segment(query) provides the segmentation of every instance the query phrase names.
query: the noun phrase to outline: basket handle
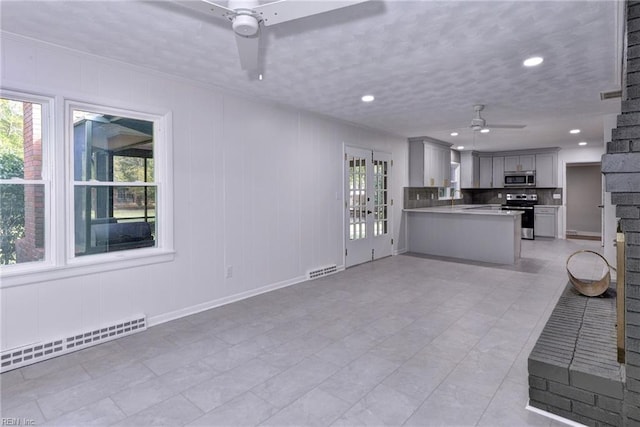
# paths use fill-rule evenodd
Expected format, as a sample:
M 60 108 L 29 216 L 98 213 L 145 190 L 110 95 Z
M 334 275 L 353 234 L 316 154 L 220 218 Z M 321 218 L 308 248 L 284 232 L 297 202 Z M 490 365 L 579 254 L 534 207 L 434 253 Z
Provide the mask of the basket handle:
M 604 256 L 599 253 L 592 250 L 582 249 L 584 250 L 579 250 L 575 252 L 568 257 L 566 261 L 566 268 L 568 272 L 568 267 L 570 259 L 575 255 L 579 254 L 580 253 L 590 253 L 596 255 L 602 259 L 609 269 L 611 269 L 617 272 L 616 268 L 609 264 L 607 260 L 604 257 Z

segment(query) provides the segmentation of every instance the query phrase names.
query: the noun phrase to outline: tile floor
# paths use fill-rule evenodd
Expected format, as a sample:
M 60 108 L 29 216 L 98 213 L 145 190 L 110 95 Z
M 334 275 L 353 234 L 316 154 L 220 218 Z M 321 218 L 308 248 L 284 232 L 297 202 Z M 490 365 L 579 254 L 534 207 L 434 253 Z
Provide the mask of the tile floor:
M 405 425 L 412 426 L 557 426 L 561 424 L 525 410 L 527 399 L 527 357 L 566 282 L 565 261 L 574 250 L 587 248 L 600 251 L 599 242 L 568 240 L 523 241 L 522 260 L 515 266 L 499 266 L 405 255 L 387 258 L 320 279 L 293 286 L 154 327 L 141 333 L 0 375 L 2 416 L 31 419 L 38 425 L 82 426 L 86 425 L 301 426 Z

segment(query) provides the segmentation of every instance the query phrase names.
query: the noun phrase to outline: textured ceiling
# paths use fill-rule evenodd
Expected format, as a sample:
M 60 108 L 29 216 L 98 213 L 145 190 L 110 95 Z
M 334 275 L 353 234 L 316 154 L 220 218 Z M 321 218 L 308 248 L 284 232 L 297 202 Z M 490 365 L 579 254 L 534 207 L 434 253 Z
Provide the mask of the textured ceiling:
M 408 137 L 425 135 L 479 150 L 519 149 L 548 146 L 574 147 L 578 141 L 603 144 L 602 115 L 617 113 L 621 100 L 600 101 L 600 92 L 619 89 L 621 47 L 619 14 L 621 3 L 614 1 L 371 1 L 330 12 L 269 27 L 263 30 L 262 59 L 265 80 L 259 81 L 241 70 L 230 23 L 210 18 L 170 1 L 19 1 L 3 0 L 0 4 L 2 30 L 192 79 L 258 98 L 287 104 Z M 497 130 L 481 135 L 468 129 L 475 103 L 487 104 L 482 114 L 489 124 L 527 124 L 522 130 Z M 521 61 L 533 54 L 546 58 L 540 67 L 524 68 Z M 367 105 L 360 101 L 361 95 L 373 93 L 377 100 Z M 571 128 L 583 129 L 578 137 L 567 133 Z M 458 127 L 459 137 L 449 136 Z

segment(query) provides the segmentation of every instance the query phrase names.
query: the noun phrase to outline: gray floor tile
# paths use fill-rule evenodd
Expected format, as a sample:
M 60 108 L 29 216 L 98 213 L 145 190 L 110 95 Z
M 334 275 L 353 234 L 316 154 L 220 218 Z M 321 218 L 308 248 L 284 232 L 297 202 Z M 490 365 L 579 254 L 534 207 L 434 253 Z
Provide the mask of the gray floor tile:
M 578 249 L 600 250 L 599 242 L 551 240 L 523 241 L 522 260 L 511 267 L 408 255 L 391 257 L 351 268 L 340 273 L 271 292 L 149 328 L 149 330 L 0 375 L 1 400 L 3 416 L 31 419 L 38 423 L 136 426 L 155 425 L 320 425 L 437 425 L 488 425 L 549 426 L 558 424 L 524 409 L 527 402 L 527 358 L 567 281 L 564 260 Z
M 263 399 L 250 392 L 246 392 L 200 417 L 189 424 L 189 426 L 201 426 L 205 427 L 214 426 L 255 426 L 266 420 L 276 413 L 277 409 Z
M 11 385 L 0 383 L 1 390 L 0 397 L 0 403 L 3 410 L 23 405 L 29 402 L 55 395 L 62 392 L 75 384 L 81 384 L 92 379 L 80 365 L 70 368 L 39 377 L 35 379 L 27 380 Z
M 265 421 L 260 425 L 277 427 L 280 426 L 328 426 L 349 408 L 349 404 L 338 398 L 317 388 L 312 390 L 295 401 L 272 417 Z
M 157 376 L 147 381 L 135 385 L 113 394 L 110 397 L 127 416 L 134 414 L 163 401 L 176 394 L 173 390 L 164 383 Z
M 246 363 L 226 372 L 216 376 L 184 391 L 182 394 L 204 412 L 210 411 L 225 403 L 239 395 L 246 392 L 281 372 L 280 370 L 258 359 L 252 359 Z
M 105 376 L 75 385 L 51 395 L 38 399 L 38 403 L 42 412 L 47 419 L 51 419 L 56 418 L 67 412 L 74 411 L 88 405 L 99 401 L 127 387 L 131 387 L 148 380 L 155 376 L 150 370 L 140 363 Z
M 383 384 L 403 393 L 421 400 L 426 399 L 444 380 L 453 370 L 457 366 L 457 362 L 444 358 L 433 356 L 427 353 L 423 353 L 415 356 L 383 380 Z
M 347 427 L 356 425 L 369 426 L 398 426 L 403 424 L 414 412 L 419 407 L 423 400 L 415 397 L 409 396 L 385 385 L 381 384 L 375 388 L 363 398 L 354 405 L 341 417 L 332 426 L 340 426 Z
M 289 341 L 281 345 L 266 350 L 260 357 L 272 365 L 282 369 L 286 369 L 299 363 L 305 358 L 321 350 L 333 342 L 333 340 L 315 332 L 312 332 Z
M 480 419 L 491 398 L 460 387 L 449 385 L 440 385 L 407 421 L 405 426 L 474 426 Z
M 230 345 L 219 339 L 210 337 L 182 346 L 175 350 L 161 354 L 150 359 L 145 360 L 143 363 L 155 373 L 161 375 L 182 366 L 185 366 L 208 355 L 227 348 Z
M 48 422 L 44 425 L 59 426 L 85 426 L 92 425 L 97 426 L 113 424 L 127 417 L 110 398 L 106 398 L 63 415 Z
M 349 403 L 355 403 L 368 393 L 401 365 L 399 363 L 395 363 L 377 356 L 369 354 L 365 354 L 338 371 L 320 385 L 320 389 L 344 400 Z
M 175 396 L 112 425 L 120 427 L 159 426 L 167 426 L 171 427 L 187 425 L 204 414 L 204 413 L 180 394 Z
M 523 411 L 523 402 L 528 402 L 528 385 L 505 380 L 502 384 L 485 411 L 477 426 L 487 427 L 500 426 L 508 427 L 513 426 L 550 426 L 550 419 L 529 411 Z
M 31 400 L 24 404 L 16 407 L 10 408 L 0 407 L 1 415 L 3 419 L 14 419 L 21 420 L 21 425 L 31 425 L 38 426 L 44 424 L 46 419 L 40 410 L 35 400 Z
M 276 407 L 281 408 L 287 405 L 299 397 L 315 387 L 337 371 L 339 367 L 312 355 L 311 357 L 269 379 L 252 390 L 256 395 L 267 401 Z

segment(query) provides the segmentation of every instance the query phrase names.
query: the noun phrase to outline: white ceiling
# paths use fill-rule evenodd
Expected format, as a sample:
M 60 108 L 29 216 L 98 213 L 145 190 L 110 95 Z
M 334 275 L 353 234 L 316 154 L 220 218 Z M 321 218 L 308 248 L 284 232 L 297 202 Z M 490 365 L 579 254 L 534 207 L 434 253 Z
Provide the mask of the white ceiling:
M 578 141 L 601 145 L 603 141 L 602 116 L 619 112 L 620 99 L 600 101 L 600 92 L 619 89 L 621 52 L 620 19 L 621 1 L 372 1 L 266 28 L 263 33 L 264 80 L 259 81 L 241 70 L 230 23 L 216 20 L 169 1 L 1 1 L 1 30 L 215 85 L 236 92 L 305 109 L 408 137 L 425 135 L 478 150 L 497 150 L 542 147 L 575 147 Z M 487 104 L 482 116 L 490 123 L 527 125 L 523 130 L 497 130 L 481 135 L 468 129 L 475 103 Z M 534 54 L 546 58 L 540 67 L 524 68 L 521 61 Z M 376 95 L 373 103 L 363 104 L 359 97 L 368 93 Z M 569 135 L 569 129 L 582 128 L 581 135 Z M 452 138 L 449 133 L 458 127 L 461 135 Z

